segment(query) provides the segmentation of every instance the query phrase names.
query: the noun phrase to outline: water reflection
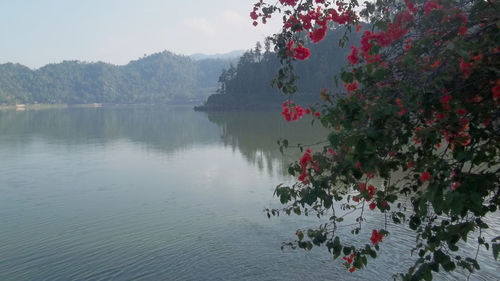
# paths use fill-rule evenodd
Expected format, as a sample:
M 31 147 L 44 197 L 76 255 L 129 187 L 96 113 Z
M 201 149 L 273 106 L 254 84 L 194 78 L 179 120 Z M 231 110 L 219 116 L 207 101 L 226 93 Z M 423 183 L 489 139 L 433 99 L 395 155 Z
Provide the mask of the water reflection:
M 312 143 L 326 136 L 320 125 L 310 126 L 310 118 L 306 117 L 298 122 L 285 122 L 278 111 L 248 112 L 217 112 L 209 113 L 195 112 L 189 107 L 158 107 L 131 106 L 127 107 L 79 108 L 41 110 L 15 111 L 0 111 L 0 141 L 2 146 L 18 147 L 33 141 L 33 138 L 43 138 L 50 143 L 62 143 L 68 145 L 92 144 L 102 145 L 124 139 L 141 145 L 149 149 L 170 153 L 196 146 L 222 143 L 225 147 L 230 147 L 235 151 L 239 151 L 249 163 L 270 174 L 277 172 L 286 176 L 286 167 L 289 161 L 298 159 L 298 150 L 290 149 L 284 156 L 280 152 L 276 141 L 280 138 L 285 138 L 301 144 Z
M 277 169 L 282 175 L 286 175 L 286 168 L 289 162 L 298 159 L 299 153 L 298 149 L 289 149 L 284 155 L 280 152 L 277 144 L 277 140 L 282 138 L 290 140 L 291 145 L 304 144 L 310 144 L 326 138 L 326 131 L 318 124 L 311 126 L 311 119 L 307 117 L 297 122 L 285 122 L 278 111 L 244 112 L 235 112 L 217 112 L 207 113 L 208 120 L 218 125 L 222 140 L 225 146 L 230 146 L 234 150 L 238 150 L 244 157 L 249 162 L 256 165 L 260 170 L 267 169 L 267 173 L 272 173 L 277 164 Z
M 319 126 L 310 127 L 307 117 L 296 123 L 285 123 L 278 112 L 233 112 L 199 113 L 185 107 L 112 107 L 108 108 L 82 108 L 17 112 L 0 110 L 0 159 L 0 176 L 0 280 L 7 280 L 76 279 L 115 279 L 267 280 L 389 280 L 392 272 L 404 269 L 414 259 L 408 253 L 414 240 L 411 231 L 398 229 L 398 234 L 385 238 L 380 257 L 364 270 L 351 275 L 323 249 L 307 253 L 300 251 L 279 251 L 280 242 L 292 239 L 296 228 L 317 224 L 314 218 L 296 217 L 267 220 L 261 210 L 277 201 L 272 201 L 273 186 L 283 180 L 288 160 L 297 158 L 299 153 L 292 151 L 283 158 L 276 143 L 277 138 L 287 138 L 303 144 L 315 142 L 326 134 Z M 481 250 L 480 258 L 484 270 L 470 280 L 496 280 L 498 268 L 489 251 Z M 436 280 L 464 279 L 463 272 L 450 275 L 441 273 Z M 385 218 L 372 216 L 366 229 L 379 227 Z M 370 240 L 368 232 L 354 238 L 360 243 Z M 500 225 L 497 215 L 491 219 L 492 225 Z M 499 233 L 497 227 L 491 229 L 491 236 Z M 465 251 L 474 252 L 472 243 Z
M 60 142 L 73 145 L 93 143 L 102 144 L 124 139 L 166 152 L 171 152 L 191 146 L 218 142 L 219 137 L 216 126 L 207 120 L 205 116 L 186 107 L 151 107 L 132 106 L 128 107 L 78 108 L 63 109 L 18 111 L 0 111 L 0 134 L 2 145 L 19 145 L 19 140 L 23 143 L 30 142 L 32 137 L 41 137 L 46 139 L 50 142 Z M 27 138 L 16 138 L 21 135 Z

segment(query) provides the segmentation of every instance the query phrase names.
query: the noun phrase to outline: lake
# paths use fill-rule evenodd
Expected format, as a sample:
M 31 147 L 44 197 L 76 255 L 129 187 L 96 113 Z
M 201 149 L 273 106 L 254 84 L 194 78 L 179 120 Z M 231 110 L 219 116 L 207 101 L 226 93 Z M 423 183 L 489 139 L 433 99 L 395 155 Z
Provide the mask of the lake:
M 324 131 L 305 120 L 291 125 L 283 121 L 279 112 L 223 112 L 211 113 L 195 112 L 189 107 L 136 107 L 75 108 L 0 112 L 0 280 L 390 280 L 393 273 L 401 272 L 415 259 L 408 254 L 414 239 L 410 231 L 399 226 L 389 226 L 389 230 L 398 230 L 398 234 L 385 237 L 377 260 L 369 260 L 368 268 L 350 274 L 339 259 L 334 260 L 324 247 L 311 251 L 280 249 L 282 242 L 293 240 L 296 229 L 319 224 L 317 219 L 293 216 L 268 219 L 263 211 L 264 207 L 279 207 L 279 202 L 273 196 L 275 185 L 294 180 L 286 175 L 287 163 L 298 158 L 298 151 L 282 157 L 276 142 L 280 136 L 302 143 L 311 143 L 324 136 Z M 471 280 L 499 280 L 499 264 L 494 262 L 490 251 L 480 250 L 481 272 L 471 275 Z M 436 275 L 436 280 L 464 280 L 467 276 L 459 271 L 451 275 Z M 487 237 L 499 234 L 500 218 L 496 215 L 488 220 L 497 227 L 486 232 Z M 366 233 L 351 239 L 368 242 L 370 225 L 366 225 Z M 381 225 L 382 217 L 373 215 L 368 224 Z M 468 251 L 476 251 L 472 242 L 464 247 Z

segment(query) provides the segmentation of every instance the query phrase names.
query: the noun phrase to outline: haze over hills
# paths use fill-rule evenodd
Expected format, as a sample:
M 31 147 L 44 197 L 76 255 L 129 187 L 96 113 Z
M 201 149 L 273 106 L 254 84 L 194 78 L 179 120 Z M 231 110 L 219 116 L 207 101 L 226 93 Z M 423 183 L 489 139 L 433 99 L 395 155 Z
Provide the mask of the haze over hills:
M 236 60 L 243 55 L 245 51 L 243 50 L 235 50 L 227 53 L 225 53 L 209 54 L 197 53 L 190 55 L 191 58 L 195 60 L 212 59 L 236 59 Z
M 217 89 L 218 78 L 222 70 L 238 60 L 233 53 L 233 58 L 212 58 L 208 55 L 199 55 L 200 59 L 194 59 L 187 56 L 179 55 L 167 51 L 163 51 L 132 61 L 125 65 L 121 66 L 100 62 L 90 63 L 78 61 L 66 61 L 55 64 L 49 64 L 34 70 L 19 64 L 10 63 L 0 64 L 0 104 L 6 105 L 20 103 L 31 104 L 35 103 L 58 104 L 108 103 L 176 103 L 195 102 L 203 100 Z M 232 57 L 227 54 L 220 57 Z

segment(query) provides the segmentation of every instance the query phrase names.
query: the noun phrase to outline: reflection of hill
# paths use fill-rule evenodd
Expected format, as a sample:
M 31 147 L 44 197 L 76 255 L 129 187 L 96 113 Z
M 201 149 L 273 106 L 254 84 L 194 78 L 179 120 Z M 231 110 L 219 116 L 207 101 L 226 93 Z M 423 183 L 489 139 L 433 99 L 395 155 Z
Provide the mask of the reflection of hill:
M 311 128 L 308 116 L 301 121 L 288 123 L 284 121 L 278 110 L 265 112 L 196 112 L 186 107 L 159 107 L 133 106 L 125 107 L 77 108 L 17 111 L 0 111 L 0 145 L 5 148 L 25 145 L 35 138 L 42 138 L 51 143 L 60 143 L 72 145 L 96 144 L 101 145 L 120 140 L 132 141 L 148 148 L 170 153 L 198 145 L 222 143 L 235 151 L 239 151 L 248 162 L 269 173 L 286 174 L 286 163 L 291 160 L 297 160 L 301 153 L 291 148 L 283 158 L 276 141 L 280 138 L 290 139 L 291 144 L 304 144 L 316 142 L 326 135 L 318 124 Z
M 202 113 L 195 112 L 185 107 L 109 107 L 107 108 L 78 108 L 15 112 L 17 111 L 0 111 L 0 140 L 3 145 L 18 145 L 28 141 L 33 137 L 42 137 L 52 141 L 73 144 L 81 144 L 90 143 L 103 144 L 121 139 L 125 139 L 140 143 L 144 143 L 152 148 L 169 152 L 202 143 L 214 143 L 219 141 L 218 128 L 210 123 Z
M 219 126 L 224 145 L 229 146 L 240 151 L 247 161 L 257 165 L 261 169 L 267 169 L 270 174 L 274 169 L 278 169 L 280 173 L 286 174 L 286 167 L 288 162 L 298 159 L 300 153 L 294 149 L 290 149 L 284 157 L 280 152 L 277 143 L 278 138 L 284 138 L 289 140 L 291 145 L 298 144 L 310 144 L 326 138 L 326 131 L 318 124 L 311 126 L 310 121 L 310 117 L 306 117 L 298 122 L 292 122 L 288 123 L 284 121 L 278 110 L 270 112 L 241 112 L 237 111 L 223 112 L 207 112 L 208 119 Z

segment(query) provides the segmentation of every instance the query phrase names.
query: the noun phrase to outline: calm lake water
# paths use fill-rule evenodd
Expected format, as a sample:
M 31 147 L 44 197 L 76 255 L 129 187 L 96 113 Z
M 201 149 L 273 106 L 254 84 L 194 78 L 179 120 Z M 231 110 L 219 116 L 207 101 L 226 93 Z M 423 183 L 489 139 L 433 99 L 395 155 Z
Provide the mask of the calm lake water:
M 368 268 L 351 274 L 343 267 L 341 259 L 333 260 L 324 247 L 311 251 L 280 249 L 282 241 L 294 240 L 296 228 L 318 225 L 317 219 L 292 216 L 268 219 L 263 212 L 264 207 L 280 206 L 272 194 L 277 183 L 293 180 L 285 174 L 286 162 L 296 158 L 297 154 L 286 157 L 280 155 L 276 141 L 281 136 L 303 143 L 312 142 L 325 133 L 316 127 L 311 128 L 306 120 L 293 125 L 282 122 L 279 112 L 243 112 L 207 113 L 195 112 L 186 107 L 153 108 L 147 107 L 112 107 L 108 108 L 81 108 L 32 111 L 0 111 L 0 280 L 390 280 L 393 273 L 401 272 L 413 259 L 408 252 L 414 240 L 409 231 L 400 228 L 398 234 L 384 238 L 378 260 L 370 260 Z M 480 250 L 481 273 L 471 275 L 471 280 L 498 280 L 500 269 L 489 251 Z M 452 275 L 437 275 L 436 280 L 465 280 L 463 271 Z M 487 236 L 499 235 L 500 218 L 496 216 L 488 219 L 497 227 L 488 231 Z M 371 225 L 367 225 L 365 234 L 352 238 L 364 243 L 368 240 Z M 378 229 L 384 217 L 374 216 L 368 222 Z M 473 244 L 465 246 L 469 252 L 476 251 Z

